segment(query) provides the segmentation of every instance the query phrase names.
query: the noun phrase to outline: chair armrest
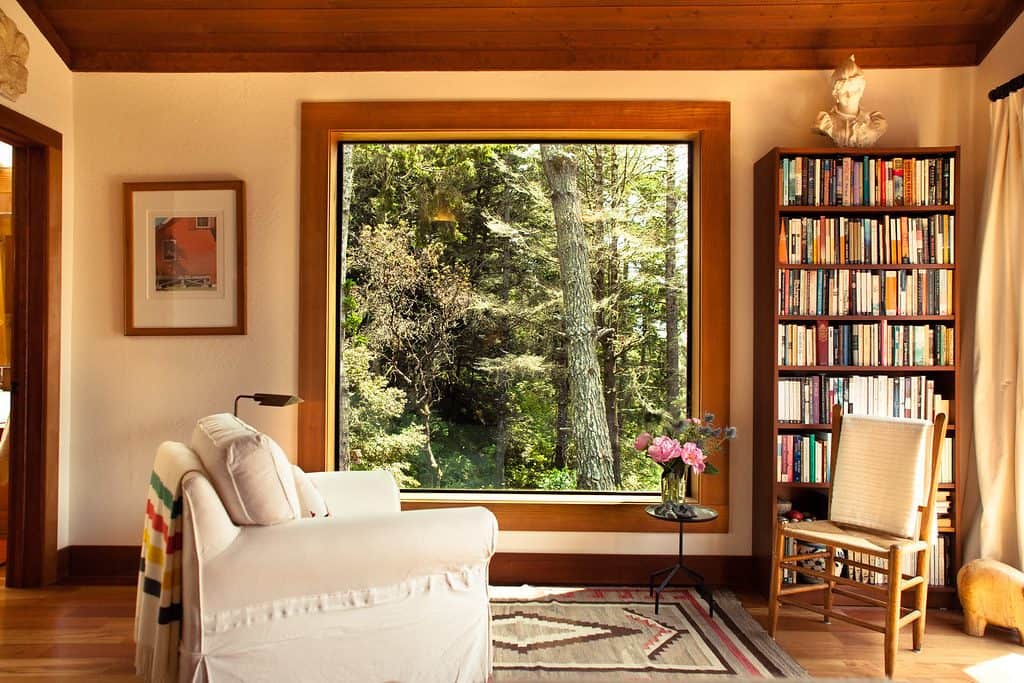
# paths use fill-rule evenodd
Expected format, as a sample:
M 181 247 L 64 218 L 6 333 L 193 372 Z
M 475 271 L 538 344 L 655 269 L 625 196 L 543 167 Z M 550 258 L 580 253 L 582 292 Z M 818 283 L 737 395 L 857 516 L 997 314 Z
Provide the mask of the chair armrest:
M 497 523 L 492 513 L 481 506 L 415 511 L 349 519 L 341 517 L 309 518 L 274 526 L 244 528 L 231 548 L 203 567 L 203 596 L 209 609 L 215 612 L 293 598 L 333 594 L 399 585 L 414 578 L 459 571 L 486 563 L 494 553 L 497 536 Z
M 332 517 L 350 518 L 354 516 L 378 515 L 400 511 L 399 490 L 392 475 L 385 471 L 348 471 L 344 472 L 316 472 L 306 474 L 323 497 Z

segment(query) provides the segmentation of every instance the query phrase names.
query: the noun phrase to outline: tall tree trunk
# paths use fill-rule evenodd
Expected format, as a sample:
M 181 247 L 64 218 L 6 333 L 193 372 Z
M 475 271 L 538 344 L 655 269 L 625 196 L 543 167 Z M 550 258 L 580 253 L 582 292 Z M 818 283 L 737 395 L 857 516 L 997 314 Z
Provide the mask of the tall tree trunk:
M 613 472 L 616 488 L 621 488 L 621 451 L 619 441 L 617 362 L 615 351 L 615 343 L 618 332 L 617 290 L 618 246 L 614 223 L 609 217 L 612 203 L 607 182 L 603 146 L 594 146 L 594 182 L 600 217 L 596 224 L 598 241 L 604 247 L 599 268 L 595 278 L 595 297 L 603 303 L 597 314 L 597 324 L 601 334 L 599 343 L 605 411 L 612 457 Z M 610 170 L 613 175 L 616 171 L 616 157 L 614 147 L 611 148 Z
M 572 432 L 578 453 L 577 486 L 584 490 L 610 490 L 615 486 L 607 422 L 604 416 L 600 373 L 594 346 L 594 302 L 591 288 L 586 237 L 581 215 L 577 183 L 578 165 L 573 156 L 560 145 L 540 145 L 545 173 L 550 187 L 557 234 L 557 248 L 563 294 L 563 305 L 566 331 Z
M 606 278 L 606 290 L 612 299 L 606 309 L 604 325 L 610 331 L 601 338 L 602 355 L 602 382 L 604 390 L 605 411 L 613 462 L 613 473 L 617 489 L 621 487 L 621 456 L 618 401 L 618 373 L 615 343 L 618 333 L 618 303 L 620 299 L 617 295 L 617 276 L 618 241 L 613 231 L 610 237 L 611 242 L 609 251 L 608 264 L 605 270 Z
M 677 220 L 678 190 L 676 180 L 676 157 L 674 145 L 666 145 L 665 258 L 664 272 L 665 284 L 665 325 L 666 329 L 665 374 L 666 408 L 675 420 L 680 414 L 679 398 L 680 390 L 680 346 L 679 323 L 678 286 L 676 271 L 677 267 Z
M 569 418 L 569 397 L 567 359 L 564 339 L 560 338 L 556 343 L 555 356 L 556 366 L 554 373 L 557 405 L 556 420 L 556 441 L 553 464 L 556 469 L 564 469 L 566 465 L 570 431 Z
M 337 468 L 341 471 L 350 470 L 349 395 L 344 359 L 346 340 L 344 299 L 347 273 L 347 248 L 350 230 L 354 172 L 353 167 L 353 145 L 342 144 L 341 210 L 338 261 L 339 285 L 336 292 L 338 336 L 337 371 L 338 376 L 337 391 L 337 410 L 338 414 L 336 436 Z
M 502 489 L 505 485 L 505 464 L 509 438 L 508 422 L 510 417 L 509 400 L 508 374 L 503 367 L 497 371 L 498 397 L 498 424 L 495 457 L 495 486 Z M 501 287 L 500 296 L 503 306 L 507 306 L 510 297 L 511 279 L 510 265 L 511 251 L 509 240 L 505 239 L 501 261 Z M 503 312 L 500 325 L 501 353 L 507 353 L 509 349 L 511 332 L 507 314 Z M 511 188 L 507 179 L 504 186 L 503 209 L 503 219 L 506 225 L 511 221 Z

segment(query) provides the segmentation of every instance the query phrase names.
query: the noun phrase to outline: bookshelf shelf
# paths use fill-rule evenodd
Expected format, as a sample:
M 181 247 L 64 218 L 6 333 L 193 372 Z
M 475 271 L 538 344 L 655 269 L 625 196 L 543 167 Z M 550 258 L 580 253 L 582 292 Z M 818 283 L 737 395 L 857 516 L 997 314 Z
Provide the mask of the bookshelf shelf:
M 776 428 L 779 432 L 788 430 L 801 431 L 827 431 L 831 429 L 831 425 L 822 423 L 789 423 L 781 422 L 776 424 Z M 956 426 L 952 424 L 947 424 L 947 432 L 955 432 Z
M 958 147 L 861 149 L 827 148 L 774 148 L 754 165 L 755 338 L 768 341 L 754 345 L 754 557 L 766 590 L 770 574 L 771 544 L 779 499 L 791 501 L 794 508 L 821 518 L 827 515 L 829 483 L 779 481 L 779 456 L 795 458 L 793 474 L 802 475 L 795 461 L 798 447 L 814 475 L 803 478 L 820 479 L 822 450 L 832 425 L 819 422 L 827 387 L 861 387 L 861 394 L 845 394 L 843 398 L 867 407 L 862 387 L 882 392 L 886 401 L 901 387 L 927 385 L 927 393 L 905 394 L 927 407 L 933 392 L 951 405 L 946 435 L 952 444 L 952 480 L 938 486 L 949 501 L 951 527 L 939 530 L 946 542 L 945 575 L 934 574 L 929 592 L 942 596 L 932 604 L 942 605 L 955 600 L 952 580 L 961 561 L 961 539 L 958 533 L 962 494 L 957 478 L 960 446 L 957 435 L 960 378 L 960 348 L 959 267 L 955 236 L 963 233 L 959 203 L 960 152 Z M 952 328 L 952 365 L 779 365 L 780 325 L 825 328 L 838 326 L 877 323 Z M 951 305 L 940 315 L 827 315 L 781 314 L 779 310 L 815 310 L 812 288 L 810 305 L 788 286 L 795 276 L 784 271 L 827 271 L 808 286 L 836 286 L 846 281 L 831 271 L 860 271 L 877 280 L 884 271 L 951 271 Z M 849 253 L 874 263 L 784 263 L 818 257 L 819 253 Z M 947 260 L 951 263 L 885 263 L 906 260 L 908 252 L 915 261 Z M 858 205 L 841 205 L 843 191 Z M 795 186 L 790 175 L 783 186 L 783 173 L 799 173 Z M 796 393 L 794 387 L 812 386 L 807 395 Z M 859 302 L 848 310 L 869 311 Z M 879 394 L 873 394 L 873 404 L 879 406 Z M 779 421 L 796 416 L 801 422 Z M 787 399 L 780 407 L 780 392 Z
M 781 269 L 834 270 L 877 270 L 881 271 L 890 270 L 956 270 L 956 264 L 911 264 L 907 263 L 899 264 L 808 264 L 802 263 L 798 264 L 781 263 L 777 265 Z
M 815 322 L 821 320 L 831 322 L 878 322 L 883 321 L 900 323 L 929 322 L 952 322 L 956 320 L 955 316 L 939 315 L 900 315 L 894 316 L 872 315 L 852 315 L 832 316 L 824 315 L 820 316 L 806 315 L 778 315 L 779 322 Z
M 886 373 L 907 374 L 925 374 L 935 372 L 947 372 L 954 373 L 958 371 L 958 366 L 915 365 L 899 366 L 842 366 L 816 365 L 814 366 L 778 366 L 778 372 L 815 373 L 861 373 L 882 374 Z
M 821 205 L 816 206 L 796 205 L 779 205 L 779 213 L 787 216 L 844 215 L 857 215 L 924 214 L 949 213 L 955 211 L 955 207 L 948 205 L 902 206 L 843 206 Z
M 825 483 L 798 482 L 785 482 L 775 481 L 778 488 L 803 489 L 815 489 L 826 490 L 829 488 L 829 484 Z

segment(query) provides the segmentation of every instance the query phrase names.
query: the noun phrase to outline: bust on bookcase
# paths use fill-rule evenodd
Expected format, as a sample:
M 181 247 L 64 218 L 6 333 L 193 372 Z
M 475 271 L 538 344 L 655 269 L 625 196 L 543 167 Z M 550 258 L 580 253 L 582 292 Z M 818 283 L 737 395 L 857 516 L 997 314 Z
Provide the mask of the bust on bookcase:
M 961 555 L 956 520 L 959 512 L 957 410 L 959 387 L 959 282 L 955 243 L 959 226 L 958 188 L 959 148 L 775 148 L 755 164 L 755 338 L 773 341 L 755 346 L 754 553 L 767 588 L 772 535 L 779 503 L 823 519 L 827 514 L 830 441 L 828 418 L 833 403 L 848 413 L 931 419 L 939 411 L 949 415 L 939 499 L 940 535 L 931 580 L 934 593 L 949 593 Z

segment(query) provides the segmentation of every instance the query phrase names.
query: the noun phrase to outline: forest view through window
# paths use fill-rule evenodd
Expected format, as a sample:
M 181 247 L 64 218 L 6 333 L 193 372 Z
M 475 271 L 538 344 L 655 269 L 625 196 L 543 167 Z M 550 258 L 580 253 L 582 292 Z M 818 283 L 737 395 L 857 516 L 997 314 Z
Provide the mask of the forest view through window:
M 661 468 L 632 447 L 638 432 L 655 430 L 688 410 L 690 239 L 690 143 L 429 143 L 342 143 L 339 150 L 336 456 L 338 469 L 388 469 L 405 489 L 617 492 L 659 490 Z

